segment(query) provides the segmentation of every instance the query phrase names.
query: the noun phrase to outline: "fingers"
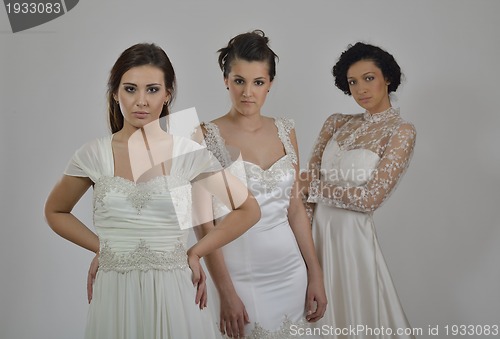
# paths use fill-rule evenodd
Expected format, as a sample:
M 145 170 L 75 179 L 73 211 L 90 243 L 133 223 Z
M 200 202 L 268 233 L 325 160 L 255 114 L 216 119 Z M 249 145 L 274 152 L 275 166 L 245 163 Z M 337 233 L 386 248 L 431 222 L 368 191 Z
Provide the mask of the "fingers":
M 87 279 L 87 291 L 88 303 L 90 304 L 91 301 L 93 296 L 93 278 L 90 273 L 91 272 L 88 272 Z
M 312 299 L 308 299 L 307 306 L 307 311 L 306 320 L 309 322 L 315 322 L 319 320 L 323 317 L 326 310 L 326 306 L 327 302 L 319 301 L 315 298 Z
M 98 255 L 96 255 L 93 259 L 90 265 L 87 277 L 87 291 L 88 303 L 90 304 L 91 301 L 93 297 L 93 286 L 99 265 L 98 260 Z
M 224 315 L 221 315 L 219 329 L 222 334 L 226 334 L 230 338 L 244 338 L 244 330 L 245 324 L 249 323 L 248 315 L 244 316 L 243 315 L 239 316 L 238 315 L 226 316 L 227 318 L 224 317 Z M 246 315 L 246 310 L 245 313 Z
M 204 274 L 202 270 L 200 276 L 201 277 L 199 281 L 198 281 L 196 297 L 195 299 L 195 303 L 198 304 L 200 309 L 202 309 L 207 306 L 206 305 L 207 297 L 207 291 L 206 280 L 207 279 L 203 278 Z
M 246 310 L 246 309 L 245 307 L 243 311 L 244 313 L 244 322 L 245 324 L 249 324 L 250 323 L 250 319 L 248 314 Z

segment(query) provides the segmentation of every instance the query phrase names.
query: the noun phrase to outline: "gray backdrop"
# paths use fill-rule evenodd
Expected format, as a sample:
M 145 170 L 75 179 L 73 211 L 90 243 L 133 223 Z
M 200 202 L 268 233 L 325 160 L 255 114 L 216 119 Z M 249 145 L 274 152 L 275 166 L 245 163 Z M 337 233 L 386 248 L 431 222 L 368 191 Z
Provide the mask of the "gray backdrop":
M 380 243 L 410 323 L 423 329 L 425 338 L 429 326 L 440 325 L 439 337 L 444 337 L 444 325 L 500 325 L 500 292 L 498 199 L 500 166 L 498 105 L 500 41 L 500 1 L 427 0 L 289 1 L 96 1 L 86 0 L 62 17 L 28 31 L 12 34 L 5 10 L 0 10 L 1 193 L 0 264 L 0 338 L 83 338 L 87 309 L 85 282 L 91 254 L 59 237 L 46 225 L 43 215 L 43 202 L 74 151 L 86 141 L 108 133 L 105 112 L 105 86 L 109 70 L 121 51 L 138 42 L 156 42 L 167 51 L 177 72 L 179 85 L 174 111 L 195 106 L 203 120 L 210 120 L 228 111 L 230 103 L 217 62 L 216 50 L 225 45 L 231 36 L 259 27 L 271 38 L 271 46 L 280 57 L 275 83 L 264 107 L 264 115 L 285 116 L 295 118 L 302 168 L 307 160 L 314 140 L 327 116 L 335 112 L 354 113 L 362 111 L 353 101 L 334 87 L 330 70 L 339 54 L 348 44 L 359 40 L 380 45 L 395 54 L 407 78 L 392 105 L 400 106 L 403 117 L 415 124 L 418 131 L 416 151 L 410 168 L 395 194 L 375 215 Z M 91 225 L 91 200 L 88 192 L 74 211 L 86 224 Z

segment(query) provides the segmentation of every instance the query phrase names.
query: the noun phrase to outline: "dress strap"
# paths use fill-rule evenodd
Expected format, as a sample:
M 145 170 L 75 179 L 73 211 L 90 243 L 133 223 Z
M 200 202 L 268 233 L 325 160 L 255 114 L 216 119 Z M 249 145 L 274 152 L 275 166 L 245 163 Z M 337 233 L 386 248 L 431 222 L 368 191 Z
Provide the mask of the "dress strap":
M 293 119 L 283 117 L 279 117 L 274 119 L 276 125 L 278 130 L 278 135 L 280 139 L 284 146 L 286 154 L 289 155 L 293 163 L 293 164 L 297 164 L 298 159 L 294 148 L 291 142 L 290 138 L 290 134 L 295 125 Z
M 218 127 L 215 123 L 209 122 L 204 122 L 200 125 L 206 130 L 205 140 L 207 145 L 208 150 L 211 151 L 224 168 L 227 168 L 231 163 L 231 158 L 229 153 L 225 146 L 225 140 L 221 137 L 220 131 Z

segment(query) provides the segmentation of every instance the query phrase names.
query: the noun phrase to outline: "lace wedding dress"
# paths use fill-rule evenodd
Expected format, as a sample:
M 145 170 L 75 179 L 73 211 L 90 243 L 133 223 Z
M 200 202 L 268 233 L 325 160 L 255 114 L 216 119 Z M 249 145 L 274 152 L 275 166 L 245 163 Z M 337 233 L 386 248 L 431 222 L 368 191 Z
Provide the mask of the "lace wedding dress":
M 291 188 L 295 180 L 295 170 L 294 166 L 297 162 L 297 156 L 288 136 L 293 127 L 293 120 L 278 118 L 275 122 L 279 137 L 284 146 L 286 154 L 267 169 L 263 169 L 257 165 L 246 161 L 233 163 L 229 152 L 217 125 L 213 123 L 202 124 L 207 132 L 205 138 L 209 150 L 215 155 L 223 166 L 230 169 L 231 173 L 243 179 L 246 172 L 246 180 L 249 189 L 255 197 L 261 207 L 261 220 L 243 235 L 222 248 L 224 259 L 235 288 L 247 311 L 251 322 L 245 326 L 246 338 L 264 339 L 301 338 L 292 331 L 309 327 L 305 320 L 305 308 L 307 281 L 307 270 L 287 217 Z M 219 318 L 219 310 L 215 309 L 215 318 Z M 211 290 L 217 293 L 213 285 Z
M 72 176 L 89 177 L 94 183 L 93 203 L 94 207 L 94 225 L 100 241 L 99 268 L 93 288 L 93 297 L 88 314 L 86 339 L 185 339 L 215 338 L 218 332 L 208 311 L 201 311 L 195 303 L 195 289 L 191 281 L 191 271 L 187 264 L 186 245 L 189 230 L 180 227 L 190 209 L 190 181 L 200 173 L 213 171 L 218 163 L 206 150 L 191 140 L 174 136 L 173 157 L 170 174 L 156 177 L 148 181 L 136 183 L 114 175 L 114 163 L 112 147 L 112 135 L 87 143 L 75 153 L 64 174 Z
M 372 115 L 368 112 L 357 115 L 334 114 L 327 119 L 314 147 L 309 167 L 314 179 L 311 183 L 308 202 L 315 203 L 313 219 L 313 235 L 318 256 L 323 268 L 328 301 L 327 310 L 324 317 L 316 326 L 325 330 L 323 338 L 414 338 L 410 335 L 400 334 L 396 332 L 412 332 L 402 308 L 377 240 L 372 214 L 390 195 L 408 166 L 413 152 L 416 134 L 414 126 L 401 119 L 398 109 L 391 108 L 384 112 Z M 357 327 L 361 331 L 355 332 L 348 330 Z

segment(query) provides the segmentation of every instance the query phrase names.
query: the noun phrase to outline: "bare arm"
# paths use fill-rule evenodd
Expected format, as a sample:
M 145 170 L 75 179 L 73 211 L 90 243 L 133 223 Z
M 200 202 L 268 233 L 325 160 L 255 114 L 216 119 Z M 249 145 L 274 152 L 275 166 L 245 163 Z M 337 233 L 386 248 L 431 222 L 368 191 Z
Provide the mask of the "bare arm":
M 62 237 L 78 245 L 95 253 L 99 252 L 99 241 L 97 235 L 93 232 L 71 213 L 72 209 L 92 184 L 91 179 L 84 177 L 76 177 L 64 175 L 55 186 L 49 195 L 45 204 L 45 213 L 46 221 L 53 230 Z
M 307 308 L 307 320 L 313 322 L 322 318 L 325 311 L 327 302 L 324 288 L 323 275 L 315 250 L 312 237 L 311 226 L 299 193 L 299 174 L 298 170 L 299 166 L 298 161 L 295 167 L 296 179 L 293 186 L 288 211 L 288 219 L 298 245 L 307 267 L 308 275 Z M 290 134 L 290 139 L 294 148 L 298 158 L 298 150 L 296 138 L 294 129 Z

